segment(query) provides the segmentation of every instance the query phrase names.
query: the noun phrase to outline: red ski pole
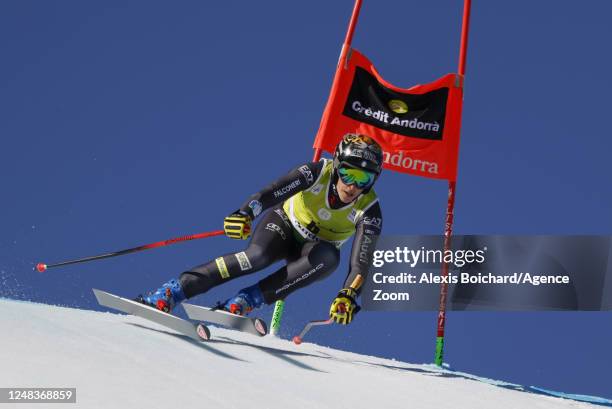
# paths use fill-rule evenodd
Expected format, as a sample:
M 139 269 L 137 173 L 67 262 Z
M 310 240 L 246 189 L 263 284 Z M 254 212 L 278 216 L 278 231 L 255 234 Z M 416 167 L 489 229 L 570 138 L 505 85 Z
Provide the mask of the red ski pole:
M 300 334 L 293 337 L 293 342 L 297 345 L 302 344 L 303 338 L 310 329 L 315 326 L 328 325 L 334 322 L 334 318 L 330 318 L 326 320 L 317 320 L 308 322 Z M 339 312 L 344 313 L 346 312 L 346 308 L 343 303 L 338 306 Z
M 99 255 L 86 257 L 78 259 L 65 261 L 53 264 L 38 263 L 36 266 L 36 270 L 42 273 L 49 268 L 85 262 L 95 260 L 119 256 L 145 250 L 161 247 L 180 242 L 222 235 L 224 234 L 224 230 L 218 230 L 216 231 L 208 232 L 190 235 L 166 240 L 148 244 L 132 248 Z
M 303 338 L 310 329 L 315 326 L 326 325 L 332 324 L 334 322 L 332 317 L 327 320 L 313 321 L 311 321 L 307 324 L 306 325 L 300 334 L 293 337 L 293 342 L 298 345 L 302 343 Z

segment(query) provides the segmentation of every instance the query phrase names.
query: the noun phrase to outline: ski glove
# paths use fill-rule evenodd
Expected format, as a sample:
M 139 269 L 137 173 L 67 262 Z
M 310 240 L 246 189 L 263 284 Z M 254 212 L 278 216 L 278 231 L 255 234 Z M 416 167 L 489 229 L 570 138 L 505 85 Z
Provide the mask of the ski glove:
M 329 316 L 338 324 L 347 325 L 352 321 L 354 315 L 358 313 L 361 308 L 356 302 L 355 299 L 357 295 L 356 291 L 351 288 L 346 288 L 341 290 L 331 304 Z
M 224 229 L 226 236 L 227 236 L 233 239 L 239 239 L 243 240 L 247 239 L 250 235 L 251 231 L 251 217 L 247 214 L 237 211 L 224 218 Z

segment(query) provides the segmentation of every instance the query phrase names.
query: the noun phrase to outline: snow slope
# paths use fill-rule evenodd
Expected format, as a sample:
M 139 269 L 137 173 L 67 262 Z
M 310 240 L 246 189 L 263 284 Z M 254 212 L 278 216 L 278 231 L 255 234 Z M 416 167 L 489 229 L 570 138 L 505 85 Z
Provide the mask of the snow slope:
M 601 406 L 520 390 L 520 386 L 485 380 L 466 374 L 442 370 L 430 365 L 416 365 L 341 351 L 306 343 L 299 346 L 270 336 L 262 338 L 214 327 L 210 329 L 214 339 L 207 343 L 198 343 L 148 321 L 136 317 L 0 299 L 2 330 L 0 337 L 0 387 L 77 387 L 77 404 L 52 405 L 53 408 L 132 408 L 149 406 L 175 408 L 338 408 L 345 406 L 355 409 L 363 408 L 512 409 L 593 408 Z M 601 400 L 606 406 L 612 402 Z M 37 408 L 45 405 L 29 405 Z

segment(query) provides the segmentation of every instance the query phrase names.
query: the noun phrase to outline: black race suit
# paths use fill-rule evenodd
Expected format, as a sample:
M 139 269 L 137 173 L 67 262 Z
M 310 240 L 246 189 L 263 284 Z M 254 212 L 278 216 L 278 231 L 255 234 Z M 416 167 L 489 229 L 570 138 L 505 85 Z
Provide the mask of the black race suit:
M 259 271 L 280 260 L 286 260 L 287 264 L 258 283 L 267 304 L 283 299 L 296 290 L 326 277 L 336 269 L 339 263 L 339 250 L 331 243 L 325 241 L 307 242 L 295 231 L 282 207 L 284 201 L 295 194 L 312 186 L 323 169 L 323 161 L 306 164 L 295 169 L 250 197 L 240 209 L 250 215 L 253 219 L 257 216 L 249 204 L 258 203 L 263 214 L 254 230 L 250 243 L 244 251 L 228 254 L 184 272 L 180 277 L 181 286 L 187 298 L 193 297 L 229 280 Z M 369 265 L 376 242 L 382 227 L 382 216 L 379 203 L 375 202 L 356 223 L 356 231 L 351 254 L 350 267 L 344 284 L 345 288 L 350 286 L 359 274 L 366 280 Z M 336 192 L 336 176 L 331 179 L 332 187 L 329 194 L 329 203 L 332 208 L 344 207 Z

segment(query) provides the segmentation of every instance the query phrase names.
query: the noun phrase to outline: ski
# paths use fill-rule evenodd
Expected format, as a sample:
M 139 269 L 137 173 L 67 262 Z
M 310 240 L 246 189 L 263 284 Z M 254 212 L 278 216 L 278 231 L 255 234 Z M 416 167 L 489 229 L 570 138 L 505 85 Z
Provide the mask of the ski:
M 256 318 L 252 318 L 233 314 L 223 310 L 204 307 L 191 304 L 183 303 L 182 305 L 189 318 L 196 321 L 203 321 L 208 323 L 215 324 L 244 332 L 250 333 L 259 336 L 265 336 L 267 333 L 267 325 L 262 319 Z
M 92 289 L 99 304 L 106 307 L 143 318 L 169 328 L 197 341 L 205 341 L 210 340 L 210 331 L 204 324 L 191 322 L 161 311 L 157 309 L 135 301 L 123 298 L 113 294 L 96 289 Z

